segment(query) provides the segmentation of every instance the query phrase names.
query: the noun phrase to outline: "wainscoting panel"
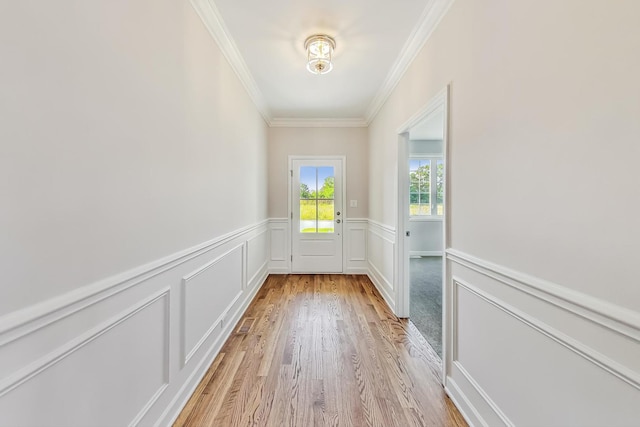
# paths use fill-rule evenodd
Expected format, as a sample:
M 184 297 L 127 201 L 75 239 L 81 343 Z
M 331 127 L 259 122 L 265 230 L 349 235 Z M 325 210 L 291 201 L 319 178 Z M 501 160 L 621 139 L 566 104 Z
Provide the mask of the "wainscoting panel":
M 186 364 L 214 330 L 224 319 L 226 315 L 226 309 L 233 306 L 240 297 L 243 289 L 243 277 L 244 243 L 233 248 L 184 277 L 182 281 L 183 321 L 182 329 L 184 364 Z
M 394 267 L 395 261 L 395 230 L 385 225 L 369 220 L 368 225 L 367 253 L 369 268 L 369 277 L 375 285 L 391 308 L 395 312 L 395 295 L 396 291 L 394 285 L 395 271 Z
M 344 244 L 344 272 L 347 274 L 367 274 L 368 270 L 367 257 L 367 241 L 368 219 L 345 219 L 343 228 L 345 241 Z
M 84 426 L 107 425 L 170 425 L 186 402 L 248 305 L 266 278 L 269 259 L 269 232 L 266 220 L 231 232 L 207 242 L 50 300 L 0 318 L 0 425 L 40 426 L 45 425 Z
M 635 313 L 552 283 L 521 274 L 452 249 L 446 252 L 451 271 L 451 279 L 448 284 L 452 296 L 449 309 L 452 321 L 451 348 L 447 354 L 449 369 L 445 385 L 447 390 L 474 425 L 538 425 L 629 426 L 637 423 L 640 398 L 640 336 Z
M 3 388 L 0 394 L 0 425 L 60 425 L 71 426 L 110 425 L 125 425 L 137 423 L 165 389 L 169 381 L 169 289 L 140 303 L 68 343 L 63 344 L 55 351 L 3 381 Z
M 263 271 L 267 267 L 269 254 L 268 237 L 268 230 L 266 228 L 254 236 L 247 240 L 247 273 L 244 282 L 244 286 L 254 283 L 256 279 Z
M 270 245 L 269 272 L 276 274 L 286 274 L 290 272 L 290 250 L 289 221 L 285 218 L 275 218 L 269 220 L 269 239 Z

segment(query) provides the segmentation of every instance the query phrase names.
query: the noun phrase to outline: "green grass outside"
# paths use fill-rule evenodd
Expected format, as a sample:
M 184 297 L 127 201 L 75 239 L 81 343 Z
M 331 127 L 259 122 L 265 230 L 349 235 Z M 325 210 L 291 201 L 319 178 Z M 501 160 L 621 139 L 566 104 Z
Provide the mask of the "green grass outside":
M 427 215 L 431 215 L 431 210 L 430 205 L 426 204 L 410 204 L 410 216 Z M 437 206 L 437 215 L 444 215 L 444 206 L 440 202 Z
M 300 220 L 316 220 L 316 200 L 300 200 Z M 334 204 L 333 200 L 318 200 L 318 220 L 334 220 Z
M 335 229 L 331 228 L 319 228 L 317 232 L 320 233 L 333 233 Z M 303 233 L 316 233 L 316 229 L 314 228 L 306 228 L 301 231 Z

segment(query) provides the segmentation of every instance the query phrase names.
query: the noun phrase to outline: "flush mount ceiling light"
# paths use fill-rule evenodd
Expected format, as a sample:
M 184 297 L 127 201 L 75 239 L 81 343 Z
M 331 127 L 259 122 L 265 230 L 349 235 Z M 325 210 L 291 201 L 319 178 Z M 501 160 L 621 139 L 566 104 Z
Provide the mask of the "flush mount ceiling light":
M 305 40 L 304 46 L 307 52 L 308 61 L 307 66 L 308 71 L 314 74 L 325 74 L 331 71 L 333 67 L 332 60 L 332 56 L 336 45 L 334 39 L 326 35 L 312 35 Z

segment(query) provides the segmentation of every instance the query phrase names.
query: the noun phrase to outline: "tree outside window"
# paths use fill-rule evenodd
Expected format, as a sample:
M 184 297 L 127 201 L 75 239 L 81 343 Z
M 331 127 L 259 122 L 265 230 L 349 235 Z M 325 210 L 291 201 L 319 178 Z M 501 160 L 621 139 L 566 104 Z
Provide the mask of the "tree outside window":
M 411 159 L 409 164 L 410 182 L 410 216 L 442 216 L 444 213 L 444 163 L 442 159 L 434 158 L 423 158 L 419 159 Z M 435 168 L 435 174 L 431 173 Z

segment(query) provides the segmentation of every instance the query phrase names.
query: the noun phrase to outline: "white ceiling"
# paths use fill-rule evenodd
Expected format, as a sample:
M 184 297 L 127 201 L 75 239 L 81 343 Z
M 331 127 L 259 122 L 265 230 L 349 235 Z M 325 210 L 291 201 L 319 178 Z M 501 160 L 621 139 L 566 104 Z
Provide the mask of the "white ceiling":
M 266 1 L 250 0 L 192 0 L 193 5 L 218 43 L 264 117 L 271 126 L 286 125 L 323 125 L 366 126 L 373 118 L 453 0 L 329 0 L 321 1 L 299 0 L 295 1 L 275 0 Z M 313 75 L 306 70 L 306 55 L 303 44 L 308 36 L 319 33 L 331 35 L 336 41 L 333 71 L 325 75 Z

